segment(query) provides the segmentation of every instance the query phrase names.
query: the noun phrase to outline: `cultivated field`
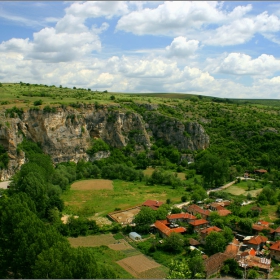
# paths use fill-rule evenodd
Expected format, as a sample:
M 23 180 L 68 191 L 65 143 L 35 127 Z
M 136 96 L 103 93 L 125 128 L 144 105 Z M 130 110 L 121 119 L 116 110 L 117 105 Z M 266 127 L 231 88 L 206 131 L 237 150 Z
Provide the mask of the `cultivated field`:
M 137 278 L 147 279 L 156 278 L 166 278 L 167 274 L 164 270 L 161 265 L 142 254 L 141 254 L 139 255 L 138 255 L 126 258 L 119 261 L 117 263 L 126 270 L 132 275 Z
M 107 189 L 111 190 L 113 189 L 113 185 L 111 180 L 99 179 L 93 179 L 89 180 L 86 180 L 78 181 L 72 184 L 71 187 L 72 190 L 82 190 L 80 191 L 87 190 L 98 190 Z
M 68 239 L 71 245 L 71 246 L 76 247 L 80 247 L 78 246 L 85 247 L 94 247 L 104 245 L 108 246 L 108 245 L 116 243 L 116 241 L 113 236 L 112 234 L 104 234 L 102 235 L 98 235 L 84 236 L 80 236 L 76 238 L 69 237 Z

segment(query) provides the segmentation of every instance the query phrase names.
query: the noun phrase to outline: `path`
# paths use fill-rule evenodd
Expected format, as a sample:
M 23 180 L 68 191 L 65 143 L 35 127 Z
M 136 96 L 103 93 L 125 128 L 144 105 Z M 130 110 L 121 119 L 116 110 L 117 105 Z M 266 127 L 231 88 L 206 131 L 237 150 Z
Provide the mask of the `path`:
M 225 185 L 215 189 L 208 190 L 207 192 L 208 196 L 210 192 L 214 192 L 222 190 L 227 188 L 234 184 L 235 184 L 236 181 L 233 181 Z

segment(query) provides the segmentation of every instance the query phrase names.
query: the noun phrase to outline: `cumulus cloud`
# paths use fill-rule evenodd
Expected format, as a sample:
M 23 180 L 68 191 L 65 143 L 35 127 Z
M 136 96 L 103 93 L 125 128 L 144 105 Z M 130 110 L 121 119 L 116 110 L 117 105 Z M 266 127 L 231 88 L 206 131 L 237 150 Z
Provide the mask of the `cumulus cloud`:
M 277 71 L 280 71 L 280 60 L 271 55 L 263 54 L 258 57 L 254 59 L 250 56 L 246 54 L 238 53 L 230 53 L 225 57 L 221 59 L 217 59 L 217 61 L 213 63 L 213 59 L 211 62 L 213 72 L 217 72 L 221 73 L 237 75 L 265 76 L 273 75 L 272 74 Z
M 187 40 L 187 38 L 182 36 L 181 36 L 174 38 L 174 39 L 171 44 L 171 45 L 166 47 L 166 52 L 168 57 L 180 57 L 185 58 L 190 56 L 193 55 L 198 48 L 199 44 L 199 41 L 195 40 Z

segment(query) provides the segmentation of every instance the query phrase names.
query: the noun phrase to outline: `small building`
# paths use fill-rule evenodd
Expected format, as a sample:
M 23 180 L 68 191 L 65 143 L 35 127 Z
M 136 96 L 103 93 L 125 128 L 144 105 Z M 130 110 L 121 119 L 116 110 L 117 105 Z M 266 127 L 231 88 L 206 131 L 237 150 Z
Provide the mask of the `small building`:
M 189 213 L 180 213 L 178 214 L 172 214 L 167 216 L 167 220 L 171 223 L 182 222 L 188 222 L 192 221 L 196 219 L 196 217 Z
M 278 237 L 280 237 L 280 228 L 279 226 L 276 230 L 275 228 L 274 234 L 275 238 Z
M 143 239 L 142 238 L 138 233 L 134 232 L 130 232 L 129 234 L 129 238 L 130 238 L 135 241 L 139 241 Z
M 240 245 L 240 243 L 235 237 L 232 242 L 229 244 L 227 246 L 224 252 L 224 253 L 228 255 L 229 257 L 234 258 L 236 257 L 239 251 Z
M 194 246 L 199 246 L 201 243 L 195 239 L 191 238 L 188 239 L 190 245 L 196 247 Z
M 256 249 L 254 250 L 259 251 L 261 250 L 268 239 L 267 237 L 258 235 L 259 236 L 254 236 L 247 239 L 246 237 L 243 241 L 244 243 L 244 244 L 251 248 Z
M 259 170 L 254 170 L 255 173 L 259 174 L 263 174 L 267 173 L 267 170 L 263 169 L 257 169 Z
M 206 278 L 210 278 L 211 276 L 216 274 L 219 273 L 221 268 L 222 268 L 224 261 L 230 258 L 227 254 L 221 253 L 216 253 L 208 258 L 204 261 L 206 276 Z
M 212 227 L 206 228 L 200 231 L 201 243 L 204 244 L 205 242 L 206 237 L 212 232 L 220 232 L 223 230 L 215 226 L 210 226 Z
M 222 217 L 227 216 L 233 213 L 229 210 L 227 209 L 221 209 L 223 210 L 219 210 L 215 211 L 219 214 L 218 215 Z
M 198 206 L 199 205 L 194 204 L 192 205 L 191 205 L 186 209 L 188 213 L 189 213 L 195 216 L 196 215 L 201 215 L 201 218 L 205 219 L 209 219 L 209 217 L 211 212 L 209 210 L 205 210 Z
M 160 235 L 164 238 L 166 238 L 170 236 L 172 232 L 179 233 L 184 233 L 186 232 L 186 228 L 182 227 L 172 228 L 172 229 L 166 225 L 170 225 L 169 224 L 167 220 L 157 220 L 154 224 L 153 226 L 157 229 Z
M 163 202 L 152 200 L 149 200 L 145 201 L 142 205 L 142 206 L 146 206 L 154 210 L 156 210 L 163 204 L 164 204 Z
M 209 223 L 207 220 L 201 219 L 197 219 L 199 220 L 195 220 L 188 223 L 193 226 L 194 231 L 199 231 L 205 228 L 206 228 Z
M 270 254 L 271 258 L 276 259 L 278 261 L 280 261 L 280 240 L 277 241 L 273 244 L 271 245 L 269 249 L 270 249 Z

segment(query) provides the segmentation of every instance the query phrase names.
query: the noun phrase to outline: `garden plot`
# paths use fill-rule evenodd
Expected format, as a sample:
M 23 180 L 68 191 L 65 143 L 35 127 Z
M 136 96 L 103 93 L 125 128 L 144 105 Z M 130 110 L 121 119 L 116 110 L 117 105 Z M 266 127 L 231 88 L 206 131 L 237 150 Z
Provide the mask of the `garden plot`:
M 72 190 L 79 190 L 83 191 L 90 190 L 99 190 L 106 189 L 113 190 L 113 185 L 111 180 L 99 179 L 91 179 L 93 180 L 88 180 L 78 181 L 72 184 L 71 187 Z
M 153 269 L 154 278 L 158 278 L 159 275 L 155 275 L 155 273 L 154 269 L 157 268 L 161 268 L 161 265 L 154 261 L 155 260 L 151 260 L 143 254 L 139 254 L 141 255 L 138 255 L 126 258 L 119 261 L 117 261 L 117 263 L 133 276 L 137 278 L 144 278 L 141 276 L 145 276 L 145 272 L 147 274 L 148 271 Z M 159 269 L 159 274 L 162 273 L 162 269 Z M 150 277 L 148 278 L 145 277 L 146 279 L 150 279 Z
M 116 241 L 112 234 L 102 234 L 104 235 L 100 235 L 84 236 L 80 236 L 76 238 L 73 238 L 69 237 L 68 239 L 72 247 L 80 247 L 78 246 L 85 247 L 94 247 L 104 245 L 109 246 L 107 245 L 114 244 Z

